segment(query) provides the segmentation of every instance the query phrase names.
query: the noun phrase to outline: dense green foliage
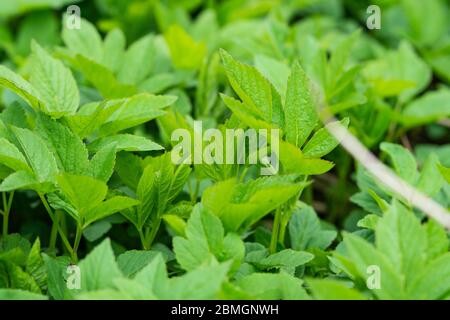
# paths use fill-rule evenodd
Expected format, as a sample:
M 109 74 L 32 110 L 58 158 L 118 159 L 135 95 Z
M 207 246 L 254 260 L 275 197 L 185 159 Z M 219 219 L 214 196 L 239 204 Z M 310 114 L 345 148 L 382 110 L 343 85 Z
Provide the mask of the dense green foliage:
M 346 152 L 328 130 L 338 123 L 322 124 L 322 114 L 332 114 L 400 177 L 447 210 L 450 206 L 450 5 L 445 0 L 292 0 L 166 1 L 146 0 L 22 0 L 0 1 L 0 177 L 2 231 L 0 241 L 0 299 L 450 299 L 450 267 L 449 234 L 444 227 L 384 185 Z M 173 131 L 182 127 L 195 136 L 194 120 L 211 129 L 280 129 L 279 170 L 272 175 L 260 175 L 268 163 L 244 164 L 173 163 L 171 156 L 178 142 L 171 139 Z M 382 17 L 380 30 L 367 30 L 368 5 L 380 5 Z M 70 29 L 65 7 L 75 3 L 81 8 L 81 28 Z

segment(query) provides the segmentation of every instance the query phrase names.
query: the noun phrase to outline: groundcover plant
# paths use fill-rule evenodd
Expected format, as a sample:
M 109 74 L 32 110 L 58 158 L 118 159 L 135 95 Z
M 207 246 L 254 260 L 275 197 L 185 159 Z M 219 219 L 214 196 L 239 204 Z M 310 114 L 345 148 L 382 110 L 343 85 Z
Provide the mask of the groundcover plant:
M 291 0 L 202 1 L 110 0 L 1 0 L 0 7 L 0 181 L 2 225 L 0 243 L 0 299 L 450 299 L 449 209 L 450 205 L 450 4 L 443 0 Z M 357 159 L 369 149 L 377 158 Z M 405 186 L 393 189 L 393 181 Z

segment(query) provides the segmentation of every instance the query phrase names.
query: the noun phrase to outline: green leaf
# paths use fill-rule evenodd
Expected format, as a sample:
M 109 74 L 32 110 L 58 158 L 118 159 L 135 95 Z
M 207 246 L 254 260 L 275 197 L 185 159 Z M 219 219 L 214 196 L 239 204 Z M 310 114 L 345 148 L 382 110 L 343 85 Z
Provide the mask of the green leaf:
M 332 162 L 321 159 L 314 159 L 306 158 L 302 152 L 302 151 L 292 144 L 284 141 L 280 141 L 280 160 L 284 173 L 293 174 L 311 175 L 315 175 L 322 174 L 332 169 L 334 165 Z
M 396 202 L 391 207 L 378 222 L 376 228 L 376 243 L 377 249 L 389 259 L 399 274 L 404 275 L 406 283 L 410 283 L 411 279 L 422 270 L 426 260 L 426 254 L 427 236 L 418 219 L 401 205 Z
M 426 94 L 408 104 L 403 111 L 401 121 L 407 126 L 417 126 L 435 122 L 438 120 L 450 117 L 450 89 L 439 89 L 441 90 L 427 92 Z
M 276 208 L 298 194 L 305 184 L 291 182 L 292 176 L 285 176 L 283 177 L 268 177 L 255 180 L 242 184 L 238 184 L 235 179 L 231 179 L 219 182 L 205 190 L 202 198 L 202 202 L 205 207 L 220 218 L 226 230 L 232 231 L 245 230 Z
M 197 42 L 178 25 L 170 26 L 163 35 L 169 49 L 173 64 L 180 69 L 199 69 L 207 52 L 206 44 L 202 42 Z
M 369 214 L 365 216 L 365 217 L 358 221 L 357 226 L 363 228 L 371 229 L 372 230 L 376 230 L 376 228 L 377 224 L 381 217 L 375 214 Z
M 13 173 L 4 179 L 0 185 L 0 192 L 8 192 L 21 189 L 31 189 L 36 190 L 40 189 L 40 182 L 36 179 L 34 175 L 26 171 L 18 171 Z
M 91 251 L 79 264 L 81 277 L 81 291 L 91 291 L 112 288 L 115 279 L 123 276 L 117 264 L 111 247 L 110 239 L 106 239 Z
M 102 126 L 100 131 L 103 136 L 112 134 L 138 125 L 147 122 L 165 114 L 164 108 L 174 103 L 177 98 L 173 96 L 165 96 L 143 93 L 127 98 L 117 111 L 116 110 Z
M 195 269 L 211 257 L 211 255 L 215 255 L 219 256 L 222 250 L 224 234 L 224 230 L 220 221 L 217 217 L 201 207 L 197 206 L 194 210 L 187 224 L 186 231 L 186 238 L 176 237 L 173 240 L 174 251 L 179 264 L 187 271 Z
M 88 147 L 90 151 L 99 151 L 110 146 L 114 146 L 115 152 L 124 151 L 149 151 L 160 150 L 164 149 L 162 146 L 144 137 L 128 134 L 116 134 L 118 135 L 113 135 L 103 138 L 98 139 L 92 142 Z
M 321 300 L 366 300 L 366 297 L 356 290 L 352 288 L 347 287 L 343 282 L 334 280 L 322 279 L 310 279 L 306 281 L 310 287 L 313 294 L 316 299 Z
M 88 171 L 93 178 L 104 182 L 108 182 L 113 173 L 115 164 L 116 156 L 116 147 L 114 143 L 107 145 L 99 150 L 91 159 L 89 164 Z
M 275 268 L 295 268 L 299 266 L 303 265 L 310 261 L 314 258 L 314 255 L 306 252 L 291 250 L 293 249 L 286 249 L 279 252 L 273 254 L 259 261 L 258 264 L 268 269 Z
M 263 120 L 259 117 L 253 114 L 251 110 L 247 106 L 246 104 L 239 101 L 231 97 L 221 94 L 220 96 L 225 104 L 233 113 L 238 119 L 251 128 L 256 129 L 271 129 L 273 125 Z
M 42 103 L 41 110 L 55 118 L 59 118 L 65 115 L 71 115 L 75 113 L 79 107 L 80 99 L 78 88 L 70 70 L 63 65 L 60 61 L 53 58 L 35 42 L 32 43 L 33 55 L 31 66 L 31 71 L 30 82 L 36 90 Z
M 349 123 L 349 118 L 344 118 L 337 123 L 333 122 L 326 125 L 325 127 L 318 130 L 308 142 L 302 150 L 305 156 L 311 158 L 318 158 L 323 156 L 329 153 L 338 146 L 339 143 L 329 131 L 328 129 L 333 127 L 339 124 L 347 128 Z
M 112 228 L 112 224 L 106 220 L 103 220 L 93 223 L 83 230 L 83 235 L 89 242 L 93 242 L 103 237 Z
M 47 274 L 48 294 L 56 300 L 60 300 L 64 299 L 67 288 L 64 276 L 66 273 L 67 268 L 70 262 L 70 258 L 64 256 L 56 258 L 51 257 L 43 253 L 43 259 L 45 263 Z
M 124 58 L 124 54 L 126 42 L 125 36 L 123 32 L 119 27 L 107 33 L 104 41 L 104 45 L 103 56 L 101 62 L 104 65 L 113 72 L 117 72 L 120 68 L 123 63 L 123 61 L 132 62 Z
M 405 292 L 403 278 L 398 272 L 395 267 L 384 254 L 375 249 L 375 247 L 356 235 L 346 233 L 344 236 L 344 241 L 345 247 L 351 260 L 355 265 L 361 277 L 366 280 L 368 277 L 368 267 L 374 265 L 379 267 L 381 273 L 380 282 L 380 289 L 373 291 L 376 296 L 381 299 L 402 299 L 406 297 Z
M 39 99 L 37 91 L 30 83 L 25 80 L 19 75 L 7 68 L 0 64 L 0 85 L 11 90 L 16 94 L 25 100 L 30 106 L 36 110 L 41 109 L 43 102 Z
M 296 209 L 292 215 L 289 225 L 289 232 L 291 247 L 295 250 L 305 250 L 313 248 L 326 249 L 337 236 L 337 232 L 333 230 L 324 230 L 317 215 L 311 207 L 307 207 L 300 209 Z
M 222 285 L 226 279 L 226 277 L 229 267 L 229 263 L 221 263 L 223 264 L 206 265 L 198 268 L 182 276 L 170 279 L 165 293 L 162 299 L 196 299 L 200 300 L 211 299 L 217 299 L 220 290 Z
M 254 59 L 255 63 L 255 67 L 269 80 L 276 89 L 278 93 L 282 96 L 283 100 L 285 99 L 287 90 L 288 82 L 288 78 L 291 71 L 287 65 L 277 60 L 261 54 L 257 54 Z
M 403 103 L 408 101 L 427 86 L 431 80 L 431 72 L 430 68 L 416 53 L 411 45 L 407 42 L 402 42 L 397 50 L 385 54 L 379 59 L 370 61 L 367 65 L 363 72 L 365 76 L 373 86 L 377 94 L 384 96 L 399 95 L 400 102 Z M 392 80 L 397 81 L 401 81 L 406 85 L 396 86 L 400 89 L 395 92 L 392 91 Z
M 52 150 L 61 171 L 77 175 L 83 174 L 86 170 L 88 166 L 88 152 L 82 140 L 72 132 L 65 126 L 43 115 L 38 115 L 38 125 L 41 135 L 48 143 L 50 149 Z
M 132 277 L 152 262 L 159 253 L 154 251 L 145 251 L 131 250 L 119 255 L 117 259 L 117 263 L 120 269 L 124 275 L 128 277 Z
M 448 11 L 444 1 L 436 0 L 431 0 L 421 5 L 413 0 L 402 0 L 400 2 L 402 9 L 403 9 L 408 21 L 408 37 L 412 39 L 417 46 L 432 46 L 445 35 L 448 15 Z M 423 23 L 423 21 L 430 21 L 427 23 Z
M 91 210 L 84 214 L 85 220 L 84 227 L 98 220 L 102 219 L 115 213 L 121 212 L 123 210 L 139 205 L 140 202 L 134 199 L 128 197 L 120 196 L 116 196 L 101 203 Z
M 103 44 L 100 35 L 94 25 L 84 19 L 80 19 L 81 24 L 79 29 L 75 28 L 71 29 L 66 26 L 69 25 L 65 23 L 62 32 L 62 38 L 65 44 L 74 55 L 79 54 L 89 58 L 98 63 L 102 63 L 103 53 Z
M 419 273 L 409 289 L 411 299 L 423 299 L 432 300 L 445 298 L 450 289 L 450 253 L 447 252 L 429 263 L 426 269 Z
M 11 128 L 17 138 L 21 148 L 39 183 L 40 182 L 53 182 L 58 171 L 56 160 L 47 147 L 43 139 L 33 132 L 27 129 L 15 128 Z
M 229 82 L 234 90 L 241 99 L 250 109 L 252 113 L 259 116 L 267 122 L 272 123 L 279 128 L 284 128 L 284 114 L 282 110 L 281 98 L 280 96 L 273 87 L 255 68 L 241 63 L 233 59 L 229 54 L 222 50 L 220 52 Z
M 123 105 L 124 101 L 122 98 L 117 100 L 112 100 L 95 103 L 89 103 L 81 107 L 77 114 L 73 116 L 69 116 L 65 117 L 67 123 L 73 132 L 77 133 L 78 136 L 83 139 L 88 137 L 101 127 L 115 111 Z
M 427 261 L 431 260 L 447 252 L 448 251 L 450 242 L 446 231 L 439 223 L 433 220 L 430 220 L 425 224 L 427 236 Z
M 380 149 L 387 154 L 390 158 L 394 168 L 398 175 L 409 183 L 414 184 L 416 183 L 418 175 L 417 164 L 415 159 L 411 152 L 402 146 L 391 143 L 384 142 L 380 144 Z
M 124 63 L 118 73 L 118 80 L 123 83 L 130 84 L 137 84 L 143 81 L 150 73 L 154 67 L 155 51 L 154 38 L 152 35 L 148 35 L 133 43 L 128 49 L 123 58 L 127 63 Z
M 37 238 L 32 247 L 28 256 L 25 269 L 27 273 L 31 275 L 34 279 L 41 290 L 47 289 L 47 271 L 40 251 L 41 249 L 39 238 Z
M 108 188 L 104 182 L 99 181 L 87 176 L 78 176 L 65 173 L 67 174 L 58 175 L 57 180 L 58 186 L 63 193 L 78 212 L 80 217 L 85 217 L 92 210 L 101 204 L 106 196 Z
M 448 183 L 450 183 L 450 168 L 445 167 L 442 165 L 438 165 L 438 168 L 442 176 L 447 182 Z
M 296 146 L 301 147 L 305 142 L 317 124 L 318 118 L 316 109 L 310 93 L 309 81 L 305 73 L 297 61 L 293 65 L 291 74 L 288 80 L 285 107 L 285 122 L 286 140 Z
M 22 170 L 27 171 L 31 171 L 28 165 L 26 160 L 20 151 L 12 144 L 7 140 L 3 138 L 0 138 L 0 163 L 1 163 L 14 170 L 18 171 Z
M 121 83 L 117 80 L 114 74 L 106 67 L 86 57 L 78 54 L 75 58 L 75 62 L 76 66 L 83 74 L 86 78 L 101 94 L 105 98 L 119 98 L 128 97 L 138 92 L 135 86 Z
M 0 300 L 48 300 L 48 297 L 47 297 L 43 295 L 23 290 L 17 289 L 6 289 L 2 288 L 1 290 L 0 288 Z
M 303 287 L 303 281 L 299 279 L 284 273 L 272 274 L 274 273 L 255 273 L 237 280 L 237 285 L 244 291 L 252 296 L 256 299 L 273 300 L 301 300 L 310 299 Z
M 443 179 L 438 167 L 439 163 L 439 159 L 437 155 L 432 152 L 427 158 L 424 163 L 416 186 L 418 189 L 428 195 L 433 196 L 437 194 L 445 183 L 444 179 Z

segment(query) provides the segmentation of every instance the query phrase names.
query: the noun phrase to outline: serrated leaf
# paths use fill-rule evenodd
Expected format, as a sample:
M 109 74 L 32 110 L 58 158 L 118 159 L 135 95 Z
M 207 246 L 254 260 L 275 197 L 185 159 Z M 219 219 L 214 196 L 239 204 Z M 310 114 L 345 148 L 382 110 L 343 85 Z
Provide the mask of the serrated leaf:
M 220 53 L 227 75 L 229 81 L 233 89 L 245 104 L 250 108 L 251 112 L 260 117 L 269 123 L 273 123 L 277 128 L 284 128 L 284 115 L 280 96 L 269 82 L 253 67 L 241 63 L 233 59 L 229 54 L 222 50 Z
M 285 107 L 285 122 L 286 140 L 291 143 L 300 148 L 305 142 L 317 124 L 318 118 L 316 109 L 310 93 L 309 82 L 305 73 L 299 64 L 297 62 L 293 65 L 291 74 L 288 80 Z
M 37 120 L 41 135 L 46 140 L 58 163 L 60 170 L 69 173 L 77 175 L 83 174 L 87 170 L 88 164 L 88 152 L 82 140 L 72 132 L 67 127 L 56 121 L 49 118 L 44 115 L 39 115 Z
M 36 90 L 40 99 L 43 104 L 41 108 L 45 113 L 55 118 L 59 118 L 65 115 L 73 115 L 79 107 L 80 99 L 78 88 L 74 78 L 70 70 L 63 65 L 61 61 L 55 59 L 51 56 L 35 42 L 32 45 L 33 53 L 30 82 Z
M 289 232 L 291 247 L 296 250 L 305 250 L 313 248 L 326 249 L 337 236 L 337 232 L 333 230 L 324 230 L 321 225 L 319 219 L 314 211 L 311 207 L 307 207 L 300 209 L 296 209 L 292 215 L 289 225 Z
M 323 156 L 329 153 L 338 146 L 339 143 L 329 131 L 328 129 L 339 124 L 333 122 L 328 124 L 323 128 L 319 129 L 313 136 L 306 144 L 302 150 L 305 156 L 311 158 L 318 158 Z M 348 127 L 349 122 L 349 118 L 345 118 L 338 122 L 341 126 Z
M 404 179 L 411 184 L 415 184 L 417 180 L 418 174 L 417 168 L 417 164 L 415 159 L 411 152 L 402 146 L 391 143 L 384 142 L 380 145 L 380 149 L 387 154 L 388 154 L 395 170 L 400 177 Z
M 117 265 L 111 246 L 110 239 L 106 239 L 91 251 L 79 264 L 81 277 L 81 291 L 91 291 L 111 288 L 114 283 L 114 279 L 122 277 L 122 273 Z
M 15 128 L 11 128 L 17 138 L 21 148 L 30 166 L 33 170 L 35 176 L 39 182 L 53 182 L 58 171 L 56 160 L 53 155 L 49 150 L 42 138 L 35 133 L 27 129 Z
M 7 88 L 11 90 L 22 98 L 32 107 L 36 110 L 40 110 L 42 106 L 43 102 L 39 99 L 37 91 L 32 85 L 20 76 L 4 66 L 0 65 L 0 85 Z
M 20 151 L 12 144 L 7 140 L 3 138 L 0 138 L 0 163 L 14 170 L 18 171 L 22 170 L 27 171 L 31 171 L 28 165 L 26 160 Z
M 90 161 L 88 171 L 93 178 L 107 183 L 113 173 L 115 164 L 116 156 L 116 147 L 114 143 L 113 144 L 107 145 L 102 148 L 94 155 Z

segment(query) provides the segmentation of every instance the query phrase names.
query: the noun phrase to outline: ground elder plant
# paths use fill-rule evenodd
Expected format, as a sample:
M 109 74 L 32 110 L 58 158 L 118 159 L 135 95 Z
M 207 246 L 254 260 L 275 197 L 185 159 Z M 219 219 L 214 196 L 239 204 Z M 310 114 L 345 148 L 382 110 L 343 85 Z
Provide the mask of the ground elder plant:
M 295 300 L 318 299 L 450 299 L 449 211 L 450 203 L 450 52 L 450 5 L 442 0 L 337 1 L 86 1 L 21 1 L 4 0 L 0 4 L 0 203 L 1 222 L 0 251 L 0 299 L 170 299 L 290 299 Z

